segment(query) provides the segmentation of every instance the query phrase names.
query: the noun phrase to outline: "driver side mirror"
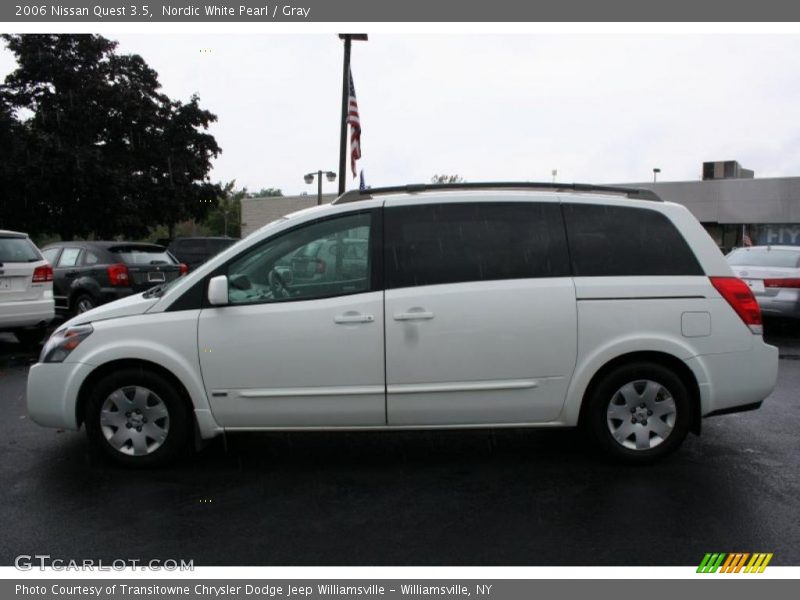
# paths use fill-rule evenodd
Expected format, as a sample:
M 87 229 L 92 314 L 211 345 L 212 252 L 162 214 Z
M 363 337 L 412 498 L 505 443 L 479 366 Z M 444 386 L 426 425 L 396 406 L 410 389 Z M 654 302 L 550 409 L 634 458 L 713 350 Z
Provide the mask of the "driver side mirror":
M 213 306 L 223 306 L 229 304 L 228 287 L 228 278 L 224 275 L 220 275 L 210 279 L 208 287 L 208 301 Z

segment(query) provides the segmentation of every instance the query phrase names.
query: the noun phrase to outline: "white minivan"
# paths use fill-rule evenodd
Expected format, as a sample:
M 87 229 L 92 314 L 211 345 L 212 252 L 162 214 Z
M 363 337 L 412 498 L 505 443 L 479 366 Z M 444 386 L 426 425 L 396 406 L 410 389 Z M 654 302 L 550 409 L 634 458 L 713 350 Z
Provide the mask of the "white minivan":
M 53 333 L 28 377 L 27 400 L 31 418 L 43 426 L 77 429 L 84 423 L 90 439 L 107 454 L 128 465 L 151 465 L 174 457 L 193 441 L 238 431 L 335 430 L 582 426 L 611 455 L 634 462 L 648 462 L 676 450 L 689 431 L 699 434 L 702 417 L 758 408 L 777 382 L 778 351 L 763 341 L 760 310 L 748 286 L 735 276 L 711 238 L 684 206 L 662 201 L 650 191 L 585 185 L 503 183 L 408 186 L 348 192 L 329 205 L 311 208 L 266 225 L 183 278 L 76 316 Z

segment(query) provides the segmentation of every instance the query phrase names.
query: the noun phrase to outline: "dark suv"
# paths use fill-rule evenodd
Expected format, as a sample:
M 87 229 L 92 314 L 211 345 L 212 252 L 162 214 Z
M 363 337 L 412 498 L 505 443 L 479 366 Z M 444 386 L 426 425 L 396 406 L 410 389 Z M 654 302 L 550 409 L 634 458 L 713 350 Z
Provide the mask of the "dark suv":
M 181 263 L 163 246 L 148 243 L 130 242 L 83 241 L 79 242 L 60 242 L 46 246 L 41 252 L 54 267 L 54 295 L 56 311 L 62 313 L 81 313 L 108 302 L 143 291 L 161 283 L 173 280 L 188 272 L 186 265 Z
M 180 261 L 188 266 L 192 271 L 213 256 L 230 246 L 238 240 L 228 237 L 187 237 L 174 239 L 168 246 L 169 251 Z

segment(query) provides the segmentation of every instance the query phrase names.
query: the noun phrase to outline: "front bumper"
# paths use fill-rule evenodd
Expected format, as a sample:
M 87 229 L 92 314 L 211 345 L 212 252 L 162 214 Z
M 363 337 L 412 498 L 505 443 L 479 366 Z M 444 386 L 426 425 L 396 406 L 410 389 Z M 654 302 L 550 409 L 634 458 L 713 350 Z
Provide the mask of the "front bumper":
M 66 362 L 62 363 L 37 363 L 30 368 L 27 381 L 27 403 L 29 416 L 36 423 L 43 426 L 77 430 L 79 427 L 76 410 L 80 386 L 94 367 L 83 363 Z

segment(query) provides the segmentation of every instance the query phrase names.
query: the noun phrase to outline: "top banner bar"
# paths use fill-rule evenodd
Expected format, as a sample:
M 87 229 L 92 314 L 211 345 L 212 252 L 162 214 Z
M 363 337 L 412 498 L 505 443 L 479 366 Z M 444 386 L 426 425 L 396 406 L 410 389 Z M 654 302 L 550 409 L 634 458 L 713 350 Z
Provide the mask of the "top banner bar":
M 48 1 L 14 0 L 0 5 L 0 15 L 5 23 L 114 22 L 420 22 L 734 22 L 780 22 L 800 20 L 800 3 L 783 0 L 763 0 L 756 2 L 741 0 L 671 0 L 667 2 L 644 2 L 640 0 L 535 0 L 526 2 L 518 0 L 305 0 L 271 2 L 266 0 L 239 0 L 235 1 L 185 0 L 170 1 L 160 0 L 97 1 L 75 0 Z

